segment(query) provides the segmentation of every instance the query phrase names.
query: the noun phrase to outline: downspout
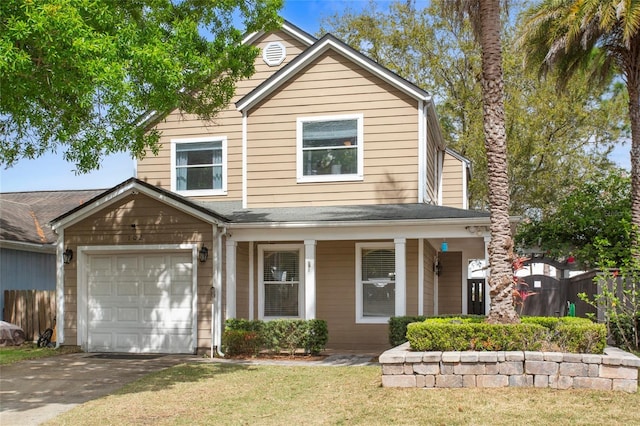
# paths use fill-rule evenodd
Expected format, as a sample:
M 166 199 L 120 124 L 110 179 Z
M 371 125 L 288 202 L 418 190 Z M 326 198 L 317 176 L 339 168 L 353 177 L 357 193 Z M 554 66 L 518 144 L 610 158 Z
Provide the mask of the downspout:
M 64 248 L 64 229 L 61 229 L 58 234 L 56 253 L 56 312 L 56 349 L 59 348 L 64 341 L 64 325 L 65 327 L 64 318 L 64 265 L 62 255 Z

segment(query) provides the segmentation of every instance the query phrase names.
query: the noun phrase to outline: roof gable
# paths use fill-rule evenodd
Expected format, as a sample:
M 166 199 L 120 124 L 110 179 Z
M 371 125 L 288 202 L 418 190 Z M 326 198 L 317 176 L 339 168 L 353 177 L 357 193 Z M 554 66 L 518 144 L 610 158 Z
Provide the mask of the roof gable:
M 280 30 L 286 33 L 294 38 L 298 40 L 307 46 L 310 46 L 315 43 L 317 39 L 308 33 L 304 31 L 298 27 L 289 22 L 285 20 L 282 25 Z M 242 44 L 253 44 L 262 37 L 266 33 L 263 31 L 248 34 L 242 39 Z
M 220 224 L 228 222 L 228 219 L 181 196 L 166 190 L 157 187 L 135 178 L 132 178 L 102 193 L 83 204 L 57 217 L 51 221 L 51 225 L 54 230 L 59 229 L 63 229 L 82 220 L 100 210 L 132 194 L 142 193 L 149 197 L 157 200 L 200 219 L 207 222 Z
M 377 63 L 339 40 L 330 34 L 327 34 L 292 61 L 261 84 L 236 103 L 236 108 L 241 111 L 249 110 L 267 96 L 275 91 L 317 58 L 329 50 L 334 51 L 380 78 L 416 100 L 431 102 L 431 97 L 429 93 Z

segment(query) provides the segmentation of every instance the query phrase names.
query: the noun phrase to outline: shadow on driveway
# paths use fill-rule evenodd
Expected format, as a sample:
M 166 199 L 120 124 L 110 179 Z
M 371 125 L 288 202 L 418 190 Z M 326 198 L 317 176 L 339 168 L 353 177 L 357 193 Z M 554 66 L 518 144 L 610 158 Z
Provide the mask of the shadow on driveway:
M 0 425 L 36 425 L 46 421 L 80 404 L 112 393 L 126 384 L 136 380 L 147 374 L 182 363 L 195 361 L 197 357 L 190 355 L 144 355 L 75 353 L 34 360 L 24 361 L 0 367 Z

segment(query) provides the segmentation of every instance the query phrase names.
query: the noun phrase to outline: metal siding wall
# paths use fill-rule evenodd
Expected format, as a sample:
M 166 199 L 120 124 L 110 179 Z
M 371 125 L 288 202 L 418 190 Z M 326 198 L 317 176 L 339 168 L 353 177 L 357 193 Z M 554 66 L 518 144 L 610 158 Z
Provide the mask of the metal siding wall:
M 4 320 L 4 290 L 26 290 L 30 289 L 41 290 L 55 290 L 56 286 L 56 273 L 55 254 L 40 253 L 18 250 L 6 249 L 2 248 L 0 251 L 0 307 L 2 308 L 0 314 L 0 320 Z

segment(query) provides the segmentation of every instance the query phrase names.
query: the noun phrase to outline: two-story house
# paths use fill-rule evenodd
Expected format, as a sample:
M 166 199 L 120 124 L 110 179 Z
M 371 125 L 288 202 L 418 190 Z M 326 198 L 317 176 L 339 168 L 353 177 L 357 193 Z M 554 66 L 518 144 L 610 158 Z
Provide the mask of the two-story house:
M 483 283 L 470 285 L 467 272 L 470 260 L 486 258 L 488 214 L 467 210 L 468 160 L 445 148 L 431 95 L 328 34 L 319 40 L 286 21 L 278 32 L 249 34 L 243 42 L 260 46 L 262 54 L 255 60 L 256 75 L 238 85 L 235 100 L 210 123 L 176 111 L 155 115 L 149 125 L 162 131 L 160 154 L 137 162 L 137 175 L 51 222 L 58 235 L 58 338 L 63 345 L 79 345 L 88 351 L 189 353 L 220 346 L 224 319 L 320 318 L 328 322 L 330 349 L 381 349 L 388 346 L 388 321 L 391 316 L 454 313 L 482 312 L 488 301 L 479 298 L 485 291 Z M 63 264 L 64 251 L 74 256 Z

